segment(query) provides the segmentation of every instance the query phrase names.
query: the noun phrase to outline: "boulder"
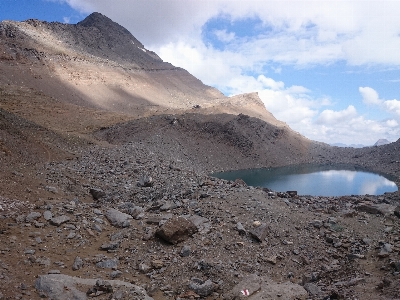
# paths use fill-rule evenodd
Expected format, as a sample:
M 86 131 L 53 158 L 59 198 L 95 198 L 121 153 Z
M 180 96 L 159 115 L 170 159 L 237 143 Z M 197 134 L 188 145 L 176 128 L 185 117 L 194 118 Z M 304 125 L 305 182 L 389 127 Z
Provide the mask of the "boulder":
M 261 284 L 262 280 L 259 276 L 255 274 L 251 274 L 246 277 L 242 280 L 235 286 L 232 289 L 228 294 L 226 298 L 229 299 L 239 299 L 244 296 L 250 296 L 261 289 Z
M 156 232 L 156 236 L 157 236 L 170 243 L 175 244 L 184 241 L 199 230 L 197 228 L 193 222 L 183 217 L 173 217 L 165 222 Z
M 92 196 L 94 200 L 100 200 L 102 198 L 106 197 L 106 193 L 102 190 L 98 188 L 91 188 L 90 191 L 89 191 Z
M 202 297 L 206 297 L 209 296 L 213 292 L 215 288 L 213 282 L 210 280 L 203 281 L 203 280 L 196 278 L 192 278 L 190 283 L 189 284 L 189 289 L 193 291 L 198 295 Z
M 268 232 L 268 227 L 266 223 L 262 223 L 261 225 L 255 228 L 250 231 L 250 235 L 255 239 L 260 242 L 263 242 L 267 236 Z
M 105 214 L 105 215 L 108 220 L 113 226 L 122 228 L 131 226 L 130 225 L 130 219 L 132 219 L 132 216 L 128 214 L 121 212 L 118 210 L 110 208 Z
M 71 220 L 70 219 L 69 217 L 65 215 L 60 215 L 62 216 L 54 217 L 51 219 L 50 218 L 50 222 L 52 225 L 59 226 L 62 224 L 67 222 Z
M 70 299 L 81 300 L 86 300 L 87 299 L 86 291 L 91 287 L 96 286 L 98 279 L 86 279 L 60 274 L 52 274 L 48 275 L 39 275 L 37 281 L 36 279 L 35 287 L 38 291 L 41 297 L 46 297 L 50 299 L 66 300 Z M 154 298 L 149 297 L 144 289 L 130 283 L 118 280 L 108 280 L 107 282 L 114 290 L 121 289 L 129 291 L 134 291 L 134 293 L 138 298 L 136 299 L 151 300 Z

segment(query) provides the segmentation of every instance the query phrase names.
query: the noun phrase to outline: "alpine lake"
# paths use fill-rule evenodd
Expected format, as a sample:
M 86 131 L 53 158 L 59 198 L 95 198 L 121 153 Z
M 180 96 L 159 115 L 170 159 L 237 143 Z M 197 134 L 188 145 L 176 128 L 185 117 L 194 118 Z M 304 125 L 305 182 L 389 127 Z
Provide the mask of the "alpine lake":
M 386 192 L 394 192 L 398 190 L 397 186 L 390 177 L 372 172 L 352 166 L 344 165 L 315 165 L 306 164 L 300 165 L 271 168 L 252 169 L 222 172 L 210 174 L 214 177 L 227 180 L 231 180 L 242 179 L 248 186 L 262 187 L 270 189 L 274 191 L 281 192 L 296 191 L 298 195 L 323 196 L 368 195 L 380 195 Z

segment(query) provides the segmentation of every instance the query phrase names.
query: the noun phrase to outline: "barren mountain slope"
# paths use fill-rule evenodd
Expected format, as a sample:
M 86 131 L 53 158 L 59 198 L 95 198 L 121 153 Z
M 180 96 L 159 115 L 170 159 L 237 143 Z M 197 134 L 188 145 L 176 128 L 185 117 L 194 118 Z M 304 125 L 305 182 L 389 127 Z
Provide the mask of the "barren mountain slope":
M 125 112 L 136 117 L 155 114 L 177 112 L 190 109 L 194 106 L 208 108 L 202 113 L 245 113 L 280 126 L 287 126 L 277 120 L 268 112 L 256 94 L 242 95 L 230 98 L 226 97 L 216 89 L 207 86 L 186 71 L 163 61 L 153 52 L 149 51 L 124 28 L 100 13 L 93 13 L 84 20 L 75 25 L 43 22 L 36 20 L 21 22 L 3 21 L 0 25 L 0 85 L 13 84 L 32 88 L 62 101 L 109 111 Z

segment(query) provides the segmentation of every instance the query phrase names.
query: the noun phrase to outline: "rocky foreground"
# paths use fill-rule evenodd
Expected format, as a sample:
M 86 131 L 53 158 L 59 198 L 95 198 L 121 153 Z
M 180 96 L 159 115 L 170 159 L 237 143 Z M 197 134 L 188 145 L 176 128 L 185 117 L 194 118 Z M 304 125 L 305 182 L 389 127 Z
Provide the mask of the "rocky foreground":
M 51 163 L 37 171 L 45 177 L 46 184 L 39 188 L 54 196 L 26 202 L 1 197 L 0 234 L 1 238 L 0 275 L 3 283 L 0 289 L 2 299 L 84 299 L 92 297 L 99 299 L 238 299 L 242 297 L 253 299 L 394 299 L 400 298 L 400 235 L 398 195 L 333 197 L 290 196 L 265 189 L 249 187 L 239 180 L 232 182 L 214 178 L 196 171 L 190 160 L 170 160 L 161 152 L 149 152 L 145 144 L 131 142 L 120 146 L 96 147 L 83 151 L 78 159 Z

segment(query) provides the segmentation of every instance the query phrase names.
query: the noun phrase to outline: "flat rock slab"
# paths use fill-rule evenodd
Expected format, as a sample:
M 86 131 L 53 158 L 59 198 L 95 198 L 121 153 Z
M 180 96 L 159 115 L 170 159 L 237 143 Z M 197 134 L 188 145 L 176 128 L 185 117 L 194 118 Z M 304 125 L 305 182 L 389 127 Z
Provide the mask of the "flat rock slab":
M 253 294 L 261 289 L 261 284 L 262 280 L 259 276 L 255 274 L 250 274 L 252 275 L 247 276 L 234 287 L 233 288 L 227 296 L 227 299 L 239 299 L 245 296 L 247 297 L 253 295 Z
M 71 220 L 70 219 L 69 217 L 65 215 L 60 215 L 62 216 L 55 217 L 51 219 L 50 218 L 50 222 L 52 225 L 59 226 L 62 224 L 67 222 Z
M 80 300 L 84 300 L 88 299 L 86 293 L 90 287 L 96 286 L 97 279 L 86 279 L 60 274 L 51 274 L 49 275 L 39 275 L 37 281 L 36 279 L 35 287 L 40 294 L 45 295 L 50 299 L 65 300 L 71 299 Z M 153 300 L 153 298 L 149 297 L 143 288 L 137 286 L 130 283 L 118 280 L 106 280 L 114 289 L 123 288 L 131 290 L 134 289 L 138 296 L 138 299 Z
M 182 217 L 173 217 L 166 221 L 156 233 L 156 237 L 157 236 L 170 243 L 175 244 L 184 241 L 189 237 L 198 231 L 198 229 L 195 224 L 191 221 Z
M 290 282 L 280 283 L 275 282 L 267 276 L 262 277 L 252 274 L 243 279 L 241 282 L 236 285 L 228 295 L 226 299 L 232 300 L 245 298 L 253 300 L 274 300 L 278 299 L 293 300 L 306 300 L 308 297 L 308 293 L 302 286 Z
M 377 215 L 377 214 L 386 216 L 394 214 L 395 208 L 396 207 L 388 204 L 376 204 L 367 202 L 363 202 L 356 206 L 356 210 L 359 211 L 366 212 L 368 213 Z
M 113 226 L 121 228 L 128 227 L 130 226 L 130 220 L 133 219 L 131 215 L 127 214 L 115 209 L 109 209 L 105 214 L 105 215 L 108 220 Z

